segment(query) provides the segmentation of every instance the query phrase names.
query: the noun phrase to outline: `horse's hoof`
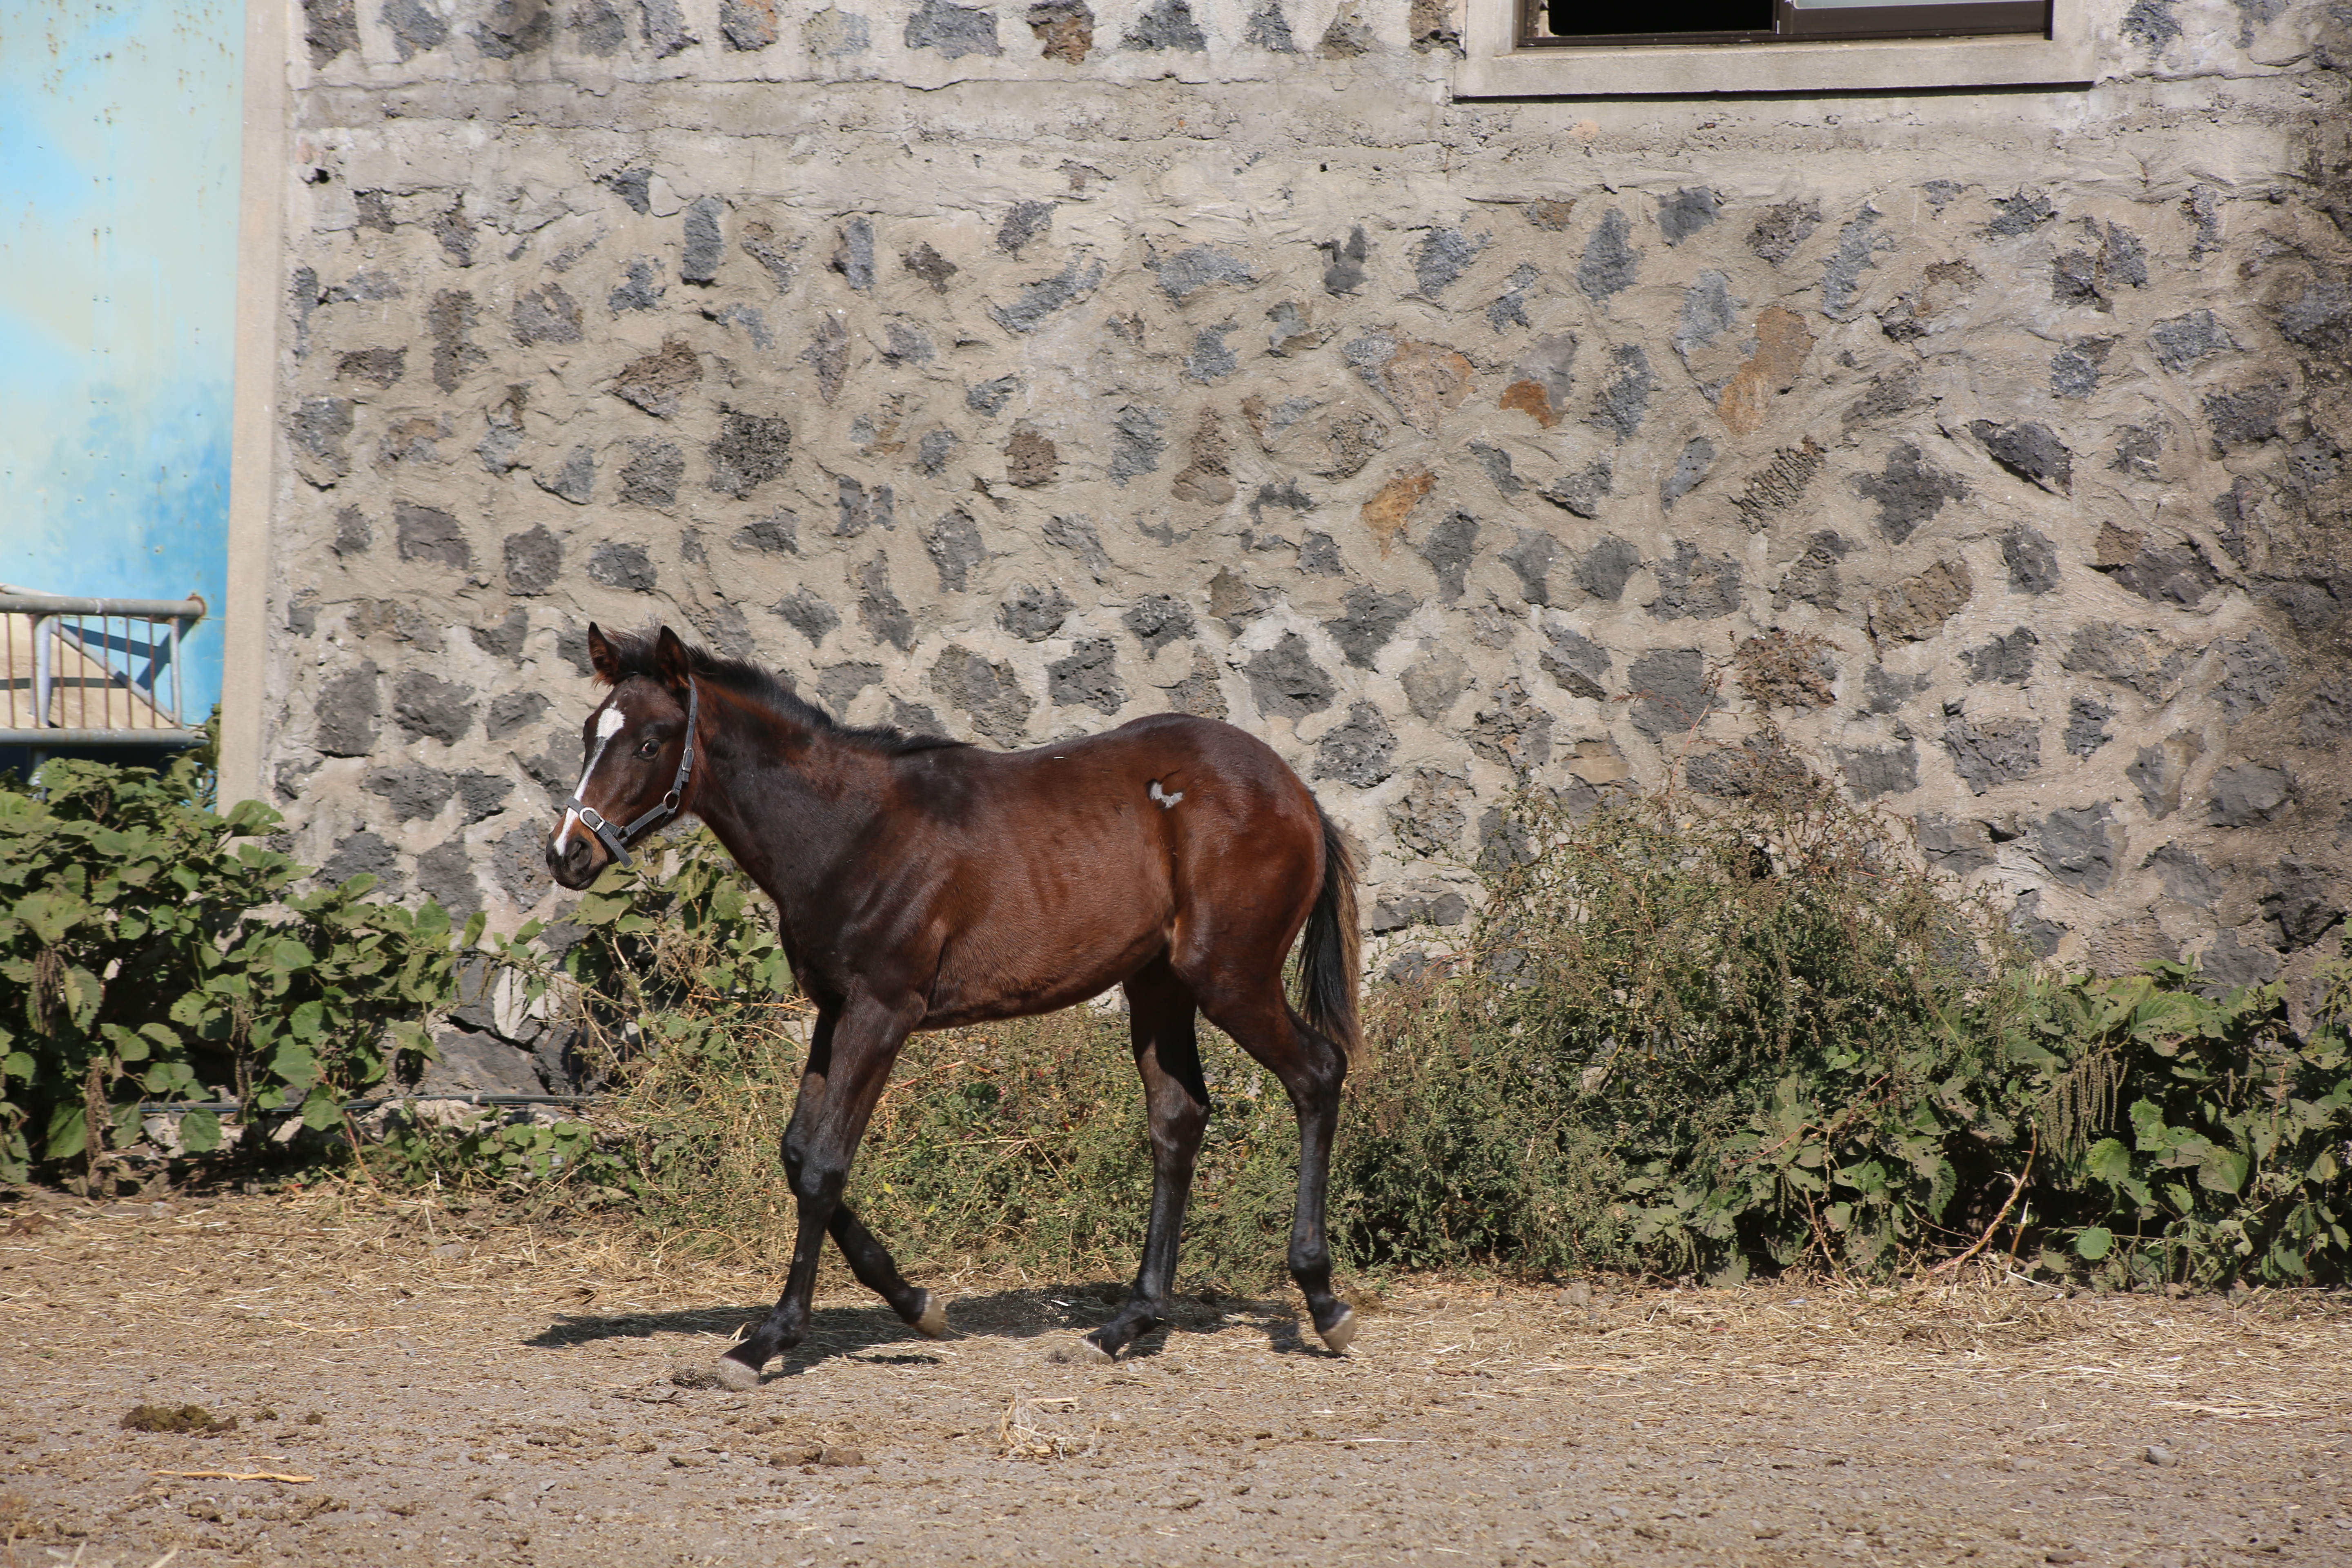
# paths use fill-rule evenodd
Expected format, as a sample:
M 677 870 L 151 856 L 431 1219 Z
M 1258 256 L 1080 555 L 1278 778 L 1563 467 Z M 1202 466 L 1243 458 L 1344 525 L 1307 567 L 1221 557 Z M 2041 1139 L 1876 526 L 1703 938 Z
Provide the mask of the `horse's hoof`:
M 946 1337 L 948 1330 L 945 1304 L 935 1293 L 925 1291 L 923 1310 L 912 1321 L 910 1326 L 926 1337 L 936 1340 Z
M 732 1391 L 747 1392 L 757 1388 L 761 1381 L 759 1370 L 750 1366 L 741 1361 L 730 1356 L 721 1356 L 717 1362 L 714 1369 L 719 1381 Z
M 1344 1353 L 1356 1339 L 1360 1326 L 1352 1310 L 1343 1307 L 1340 1316 L 1328 1328 L 1319 1330 L 1318 1333 L 1328 1349 L 1334 1353 Z

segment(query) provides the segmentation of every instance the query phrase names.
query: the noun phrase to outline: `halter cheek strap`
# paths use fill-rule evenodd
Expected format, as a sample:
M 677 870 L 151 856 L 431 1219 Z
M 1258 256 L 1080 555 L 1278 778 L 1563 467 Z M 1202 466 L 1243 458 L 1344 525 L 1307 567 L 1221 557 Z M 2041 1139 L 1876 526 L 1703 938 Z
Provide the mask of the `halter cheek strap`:
M 566 801 L 566 807 L 577 816 L 581 823 L 604 842 L 617 863 L 626 868 L 634 864 L 628 847 L 633 841 L 677 815 L 692 770 L 699 690 L 688 677 L 688 723 L 682 754 L 672 785 L 657 804 L 626 826 L 615 825 L 581 800 L 576 793 Z

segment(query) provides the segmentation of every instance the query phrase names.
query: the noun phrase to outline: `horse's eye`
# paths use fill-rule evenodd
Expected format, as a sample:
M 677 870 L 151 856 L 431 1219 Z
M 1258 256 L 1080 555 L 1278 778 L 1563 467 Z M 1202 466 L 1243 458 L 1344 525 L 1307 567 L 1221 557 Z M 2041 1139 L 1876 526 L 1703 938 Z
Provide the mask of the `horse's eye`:
M 650 759 L 657 754 L 659 748 L 656 742 L 648 739 L 637 748 L 637 754 L 641 757 Z

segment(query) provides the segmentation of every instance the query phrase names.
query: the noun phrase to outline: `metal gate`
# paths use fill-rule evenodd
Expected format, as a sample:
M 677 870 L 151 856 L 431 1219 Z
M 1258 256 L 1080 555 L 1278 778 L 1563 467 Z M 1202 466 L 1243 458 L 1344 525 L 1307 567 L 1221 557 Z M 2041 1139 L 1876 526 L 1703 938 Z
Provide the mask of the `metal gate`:
M 205 731 L 188 723 L 183 709 L 180 650 L 182 637 L 207 614 L 205 600 L 138 600 L 68 597 L 0 588 L 0 747 L 29 747 L 43 752 L 96 747 L 188 747 L 203 742 Z

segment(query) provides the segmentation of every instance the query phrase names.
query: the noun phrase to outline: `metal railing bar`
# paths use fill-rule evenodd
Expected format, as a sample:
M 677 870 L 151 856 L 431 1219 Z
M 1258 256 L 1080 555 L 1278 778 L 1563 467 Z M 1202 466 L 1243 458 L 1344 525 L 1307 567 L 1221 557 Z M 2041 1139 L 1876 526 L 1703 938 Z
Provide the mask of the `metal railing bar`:
M 173 600 L 150 599 L 113 599 L 49 595 L 16 591 L 0 592 L 0 614 L 10 613 L 41 615 L 120 616 L 155 620 L 174 618 L 201 619 L 209 612 L 207 603 L 200 596 Z

